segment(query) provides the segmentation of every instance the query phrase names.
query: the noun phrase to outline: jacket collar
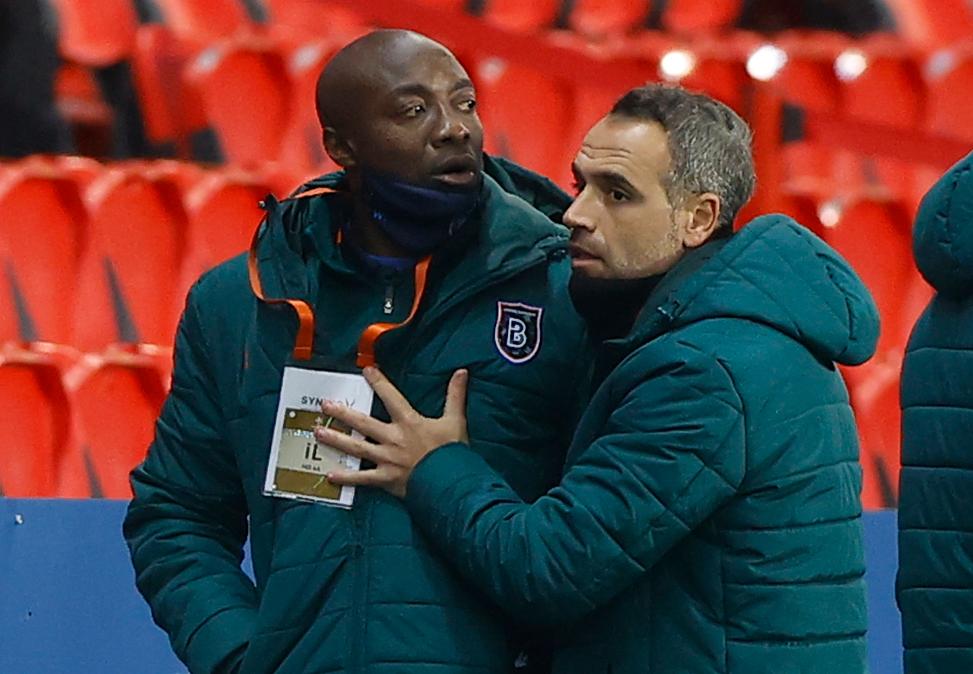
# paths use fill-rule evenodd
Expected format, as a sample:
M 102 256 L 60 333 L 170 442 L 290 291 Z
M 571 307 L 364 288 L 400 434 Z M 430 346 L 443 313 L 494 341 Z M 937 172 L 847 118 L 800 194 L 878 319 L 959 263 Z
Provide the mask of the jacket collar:
M 267 215 L 261 228 L 257 249 L 258 264 L 267 297 L 314 300 L 322 272 L 370 278 L 345 255 L 337 241 L 339 225 L 351 213 L 348 196 L 340 193 L 345 183 L 344 174 L 339 172 L 316 179 L 301 188 L 332 187 L 337 193 L 279 202 L 271 196 L 264 201 Z M 567 246 L 567 230 L 554 223 L 519 197 L 506 191 L 487 174 L 484 178 L 484 197 L 462 236 L 434 255 L 430 273 L 442 280 L 438 294 L 440 300 L 468 292 L 491 282 L 496 276 L 509 274 Z

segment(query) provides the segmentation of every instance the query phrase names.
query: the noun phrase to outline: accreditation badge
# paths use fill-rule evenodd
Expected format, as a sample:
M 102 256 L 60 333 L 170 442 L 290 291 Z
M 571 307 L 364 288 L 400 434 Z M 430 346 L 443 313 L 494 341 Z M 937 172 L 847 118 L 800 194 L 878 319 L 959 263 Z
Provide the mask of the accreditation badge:
M 321 404 L 325 401 L 334 401 L 370 415 L 374 393 L 362 375 L 286 367 L 283 374 L 282 385 L 264 487 L 264 494 L 278 497 L 310 501 L 349 509 L 353 503 L 355 491 L 354 486 L 335 486 L 326 479 L 327 473 L 335 469 L 359 469 L 361 460 L 317 442 L 313 432 L 316 426 L 323 426 L 360 438 L 360 434 L 321 412 Z

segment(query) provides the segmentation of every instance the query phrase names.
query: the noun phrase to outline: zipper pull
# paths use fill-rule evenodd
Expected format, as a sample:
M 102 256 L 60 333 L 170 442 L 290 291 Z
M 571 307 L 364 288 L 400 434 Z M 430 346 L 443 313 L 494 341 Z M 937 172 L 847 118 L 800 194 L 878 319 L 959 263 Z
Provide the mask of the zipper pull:
M 384 315 L 392 315 L 394 308 L 394 286 L 390 284 L 386 286 L 383 308 Z

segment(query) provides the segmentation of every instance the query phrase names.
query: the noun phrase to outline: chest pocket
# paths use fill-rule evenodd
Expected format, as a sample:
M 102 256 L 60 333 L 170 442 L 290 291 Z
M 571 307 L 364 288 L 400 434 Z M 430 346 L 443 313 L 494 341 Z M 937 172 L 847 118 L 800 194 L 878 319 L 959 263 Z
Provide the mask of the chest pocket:
M 571 430 L 557 406 L 535 392 L 478 376 L 474 367 L 470 374 L 467 402 L 468 429 L 473 449 L 482 455 L 510 484 L 522 498 L 532 501 L 556 484 L 560 476 Z M 403 379 L 403 392 L 417 410 L 425 416 L 437 417 L 441 414 L 450 373 L 438 374 L 424 374 L 410 373 Z

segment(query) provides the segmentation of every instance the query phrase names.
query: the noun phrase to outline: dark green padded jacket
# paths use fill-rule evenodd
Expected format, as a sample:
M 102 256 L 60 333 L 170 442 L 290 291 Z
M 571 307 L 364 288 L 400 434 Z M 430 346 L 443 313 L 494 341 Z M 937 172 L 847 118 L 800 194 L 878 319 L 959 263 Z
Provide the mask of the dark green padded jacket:
M 901 383 L 902 425 L 899 523 L 899 570 L 897 580 L 897 597 L 902 616 L 906 674 L 948 674 L 973 671 L 973 154 L 951 169 L 929 192 L 921 205 L 914 230 L 914 254 L 922 274 L 938 292 L 916 324 L 906 350 Z
M 560 635 L 553 665 L 556 674 L 855 674 L 865 671 L 866 608 L 860 497 L 861 479 L 856 428 L 846 389 L 834 363 L 860 364 L 873 354 L 878 334 L 878 314 L 870 295 L 849 266 L 817 237 L 782 215 L 759 218 L 729 240 L 708 243 L 679 262 L 654 289 L 628 337 L 605 344 L 598 369 L 607 373 L 582 418 L 570 449 L 562 482 L 530 506 L 496 472 L 462 444 L 439 448 L 420 462 L 408 485 L 406 503 L 417 522 L 467 577 L 520 621 L 548 626 Z
M 520 656 L 523 635 L 484 597 L 458 577 L 417 532 L 401 503 L 379 491 L 360 489 L 351 511 L 263 496 L 262 490 L 282 372 L 295 341 L 297 322 L 290 307 L 257 302 L 248 283 L 245 257 L 238 257 L 205 274 L 191 290 L 176 338 L 173 383 L 145 462 L 132 473 L 134 496 L 124 524 L 139 587 L 177 654 L 194 673 L 365 674 L 508 674 Z M 469 406 L 473 447 L 529 501 L 544 493 L 559 477 L 586 360 L 584 329 L 566 291 L 571 267 L 566 254 L 567 231 L 540 212 L 556 217 L 569 201 L 553 184 L 511 165 L 489 159 L 484 199 L 471 225 L 432 261 L 425 295 L 414 321 L 379 338 L 376 349 L 379 364 L 425 414 L 439 415 L 449 375 L 460 366 L 470 369 Z M 266 296 L 309 299 L 316 311 L 315 366 L 353 367 L 358 337 L 369 323 L 403 320 L 411 309 L 413 276 L 364 273 L 335 243 L 337 227 L 347 207 L 347 196 L 330 194 L 278 203 L 271 198 L 258 256 Z M 514 363 L 497 347 L 498 301 L 541 308 L 537 354 L 514 352 Z M 240 570 L 242 549 L 249 532 L 255 584 Z M 307 185 L 338 185 L 336 175 Z M 390 297 L 394 314 L 383 313 Z

